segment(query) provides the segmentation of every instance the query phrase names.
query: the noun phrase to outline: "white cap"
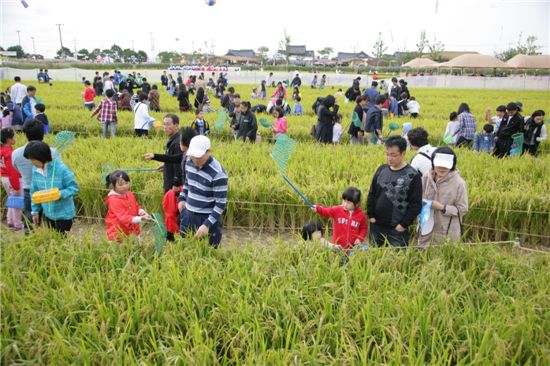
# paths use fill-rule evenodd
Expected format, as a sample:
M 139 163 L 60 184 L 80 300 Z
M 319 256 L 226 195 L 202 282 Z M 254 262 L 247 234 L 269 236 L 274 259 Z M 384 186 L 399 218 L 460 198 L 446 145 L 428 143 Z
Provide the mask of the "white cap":
M 443 167 L 451 170 L 454 164 L 454 155 L 450 154 L 437 153 L 433 159 L 433 163 L 434 167 Z
M 190 157 L 201 158 L 211 147 L 210 141 L 208 137 L 201 135 L 199 135 L 192 138 L 190 142 L 190 145 L 186 153 L 186 155 Z

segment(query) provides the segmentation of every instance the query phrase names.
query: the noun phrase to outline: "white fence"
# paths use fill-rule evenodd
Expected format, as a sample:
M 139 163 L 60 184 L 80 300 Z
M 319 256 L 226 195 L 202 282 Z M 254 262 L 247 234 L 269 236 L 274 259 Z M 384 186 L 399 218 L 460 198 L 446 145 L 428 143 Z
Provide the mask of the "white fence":
M 541 90 L 550 91 L 550 76 L 521 76 L 499 77 L 478 77 L 443 75 L 432 75 L 428 76 L 403 77 L 407 80 L 409 87 L 418 88 L 448 88 L 471 89 L 532 90 Z M 92 81 L 95 71 L 73 68 L 66 69 L 55 69 L 49 70 L 49 75 L 56 81 L 81 81 L 83 76 Z M 268 71 L 228 71 L 229 84 L 258 84 L 266 78 L 269 72 Z M 1 84 L 5 84 L 7 80 L 13 80 L 13 76 L 19 76 L 24 80 L 35 80 L 38 69 L 18 69 L 3 67 L 0 70 L 0 80 L 6 80 Z M 327 78 L 327 87 L 340 86 L 345 87 L 350 86 L 356 75 L 352 74 L 340 74 L 328 73 Z M 160 76 L 164 70 L 136 70 L 151 83 L 160 83 Z M 273 80 L 291 80 L 295 72 L 274 72 Z M 315 74 L 308 72 L 300 72 L 303 84 L 309 85 Z M 366 75 L 362 75 L 361 85 L 364 87 L 370 84 L 371 78 Z M 178 71 L 167 71 L 176 78 Z M 182 76 L 187 77 L 190 72 L 184 71 Z M 212 72 L 205 72 L 206 79 L 210 76 Z M 106 70 L 97 70 L 102 73 Z M 123 74 L 128 71 L 122 70 Z

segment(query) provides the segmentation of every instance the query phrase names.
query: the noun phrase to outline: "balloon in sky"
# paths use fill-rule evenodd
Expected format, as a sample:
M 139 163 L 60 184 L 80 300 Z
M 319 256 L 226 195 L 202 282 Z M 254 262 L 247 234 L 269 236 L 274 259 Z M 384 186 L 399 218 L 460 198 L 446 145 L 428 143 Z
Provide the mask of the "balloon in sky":
M 204 0 L 205 2 L 208 6 L 212 6 L 216 4 L 216 0 Z

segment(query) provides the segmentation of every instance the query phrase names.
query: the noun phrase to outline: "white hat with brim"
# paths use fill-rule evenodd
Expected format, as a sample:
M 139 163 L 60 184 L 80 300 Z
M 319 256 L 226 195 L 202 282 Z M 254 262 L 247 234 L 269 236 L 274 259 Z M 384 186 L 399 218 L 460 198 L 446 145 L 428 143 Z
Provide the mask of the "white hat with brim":
M 433 163 L 434 167 L 443 167 L 451 170 L 454 164 L 454 156 L 455 155 L 438 153 L 439 154 L 436 154 L 433 160 Z
M 188 149 L 186 155 L 190 157 L 200 158 L 205 155 L 208 150 L 210 150 L 211 146 L 209 138 L 205 136 L 200 135 L 192 138 Z

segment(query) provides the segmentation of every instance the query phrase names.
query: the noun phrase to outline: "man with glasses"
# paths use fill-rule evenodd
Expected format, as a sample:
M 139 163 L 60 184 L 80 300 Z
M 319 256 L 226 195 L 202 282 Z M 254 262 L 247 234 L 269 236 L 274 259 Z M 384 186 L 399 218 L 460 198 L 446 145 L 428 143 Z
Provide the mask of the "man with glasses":
M 385 151 L 387 163 L 378 168 L 373 178 L 368 196 L 367 209 L 370 225 L 369 236 L 374 245 L 380 246 L 388 244 L 397 247 L 404 247 L 408 245 L 409 239 L 409 233 L 408 229 L 419 214 L 422 207 L 422 185 L 420 172 L 405 162 L 405 155 L 407 147 L 407 141 L 401 136 L 390 136 L 385 143 Z

